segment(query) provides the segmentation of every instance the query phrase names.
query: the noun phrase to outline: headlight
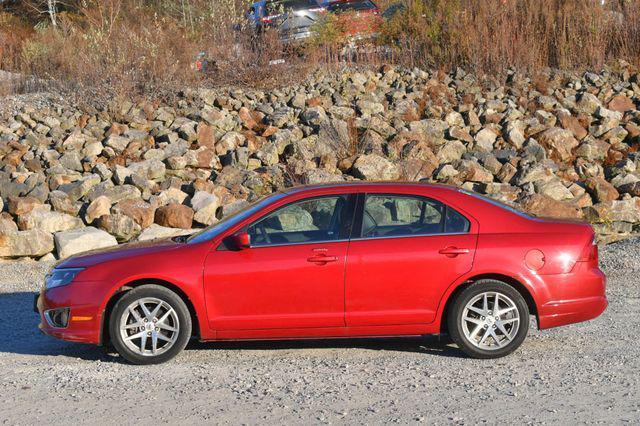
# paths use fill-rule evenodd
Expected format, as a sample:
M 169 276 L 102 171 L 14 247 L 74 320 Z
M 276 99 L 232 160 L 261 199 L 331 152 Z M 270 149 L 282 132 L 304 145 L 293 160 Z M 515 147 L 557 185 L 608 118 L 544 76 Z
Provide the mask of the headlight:
M 78 273 L 85 269 L 83 268 L 66 268 L 64 269 L 54 269 L 46 276 L 45 281 L 45 288 L 50 289 L 66 285 L 72 282 Z

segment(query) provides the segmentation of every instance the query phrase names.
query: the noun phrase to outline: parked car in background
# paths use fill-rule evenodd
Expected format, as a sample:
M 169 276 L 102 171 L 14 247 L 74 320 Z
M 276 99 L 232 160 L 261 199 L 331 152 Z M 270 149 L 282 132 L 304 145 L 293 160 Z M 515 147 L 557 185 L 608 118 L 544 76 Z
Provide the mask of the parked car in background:
M 250 7 L 247 16 L 250 22 L 258 32 L 273 29 L 277 31 L 281 41 L 285 43 L 290 43 L 307 39 L 313 35 L 314 27 L 325 12 L 326 14 L 326 8 L 321 5 L 318 0 L 268 0 L 255 3 Z
M 337 15 L 340 25 L 346 36 L 358 39 L 370 37 L 376 34 L 382 21 L 379 9 L 376 4 L 369 0 L 334 0 L 324 4 L 328 12 Z
M 250 6 L 246 14 L 246 18 L 249 23 L 250 27 L 255 28 L 260 25 L 261 19 L 264 15 L 265 11 L 266 0 L 260 0 L 262 1 L 255 2 Z
M 111 342 L 124 358 L 139 365 L 165 362 L 178 354 L 191 338 L 207 341 L 274 339 L 403 336 L 449 333 L 457 345 L 472 358 L 498 358 L 517 350 L 527 335 L 532 314 L 541 330 L 598 317 L 606 309 L 605 277 L 598 265 L 598 250 L 590 224 L 533 218 L 485 197 L 444 185 L 390 182 L 317 185 L 287 189 L 270 196 L 192 236 L 127 245 L 112 249 L 78 254 L 59 263 L 47 276 L 36 302 L 42 332 L 69 341 L 99 344 Z

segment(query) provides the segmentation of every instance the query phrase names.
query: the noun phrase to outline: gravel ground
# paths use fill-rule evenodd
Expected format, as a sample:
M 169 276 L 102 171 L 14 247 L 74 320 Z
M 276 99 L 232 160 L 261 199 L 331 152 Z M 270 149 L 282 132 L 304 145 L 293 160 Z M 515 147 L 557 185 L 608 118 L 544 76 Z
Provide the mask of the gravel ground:
M 640 326 L 640 239 L 611 244 L 601 250 L 601 261 L 609 279 L 608 293 L 611 306 L 601 317 L 591 322 L 540 332 L 532 329 L 522 348 L 509 357 L 494 361 L 481 361 L 465 358 L 455 347 L 435 337 L 403 339 L 192 344 L 180 357 L 168 364 L 150 367 L 130 366 L 97 347 L 63 342 L 38 334 L 36 316 L 31 310 L 32 296 L 49 266 L 30 261 L 0 264 L 0 316 L 3 326 L 0 336 L 0 419 L 9 424 L 61 423 L 140 424 L 185 422 L 246 423 L 411 423 L 422 421 L 433 424 L 452 423 L 633 423 L 640 423 L 640 348 L 635 337 Z

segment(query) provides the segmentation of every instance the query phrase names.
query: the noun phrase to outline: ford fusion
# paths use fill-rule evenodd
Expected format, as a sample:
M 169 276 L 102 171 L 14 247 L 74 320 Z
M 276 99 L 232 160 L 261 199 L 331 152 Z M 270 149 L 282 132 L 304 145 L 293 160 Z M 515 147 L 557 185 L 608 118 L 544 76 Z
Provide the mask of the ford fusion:
M 62 261 L 48 275 L 35 303 L 41 319 L 40 330 L 49 335 L 70 341 L 114 346 L 122 357 L 135 364 L 163 363 L 181 352 L 191 338 L 203 341 L 410 336 L 446 333 L 470 357 L 495 358 L 509 354 L 523 344 L 533 315 L 540 330 L 596 318 L 606 309 L 605 277 L 598 265 L 598 251 L 591 226 L 583 223 L 533 218 L 487 198 L 451 187 L 418 183 L 357 183 L 299 187 L 278 192 L 191 236 L 125 245 L 114 249 L 83 253 Z

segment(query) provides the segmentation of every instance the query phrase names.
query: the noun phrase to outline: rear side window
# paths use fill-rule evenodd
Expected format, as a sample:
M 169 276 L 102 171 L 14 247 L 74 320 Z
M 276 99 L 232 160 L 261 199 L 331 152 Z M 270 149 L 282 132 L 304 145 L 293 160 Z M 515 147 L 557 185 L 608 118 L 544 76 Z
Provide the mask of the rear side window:
M 465 233 L 469 232 L 470 228 L 470 222 L 462 215 L 453 209 L 449 207 L 447 207 L 446 219 L 445 224 L 445 233 Z
M 470 223 L 465 217 L 453 209 L 435 200 L 423 197 L 400 195 L 386 195 L 370 194 L 365 197 L 363 213 L 361 234 L 362 238 L 378 238 L 399 236 L 428 235 L 447 233 L 465 233 L 469 231 Z

